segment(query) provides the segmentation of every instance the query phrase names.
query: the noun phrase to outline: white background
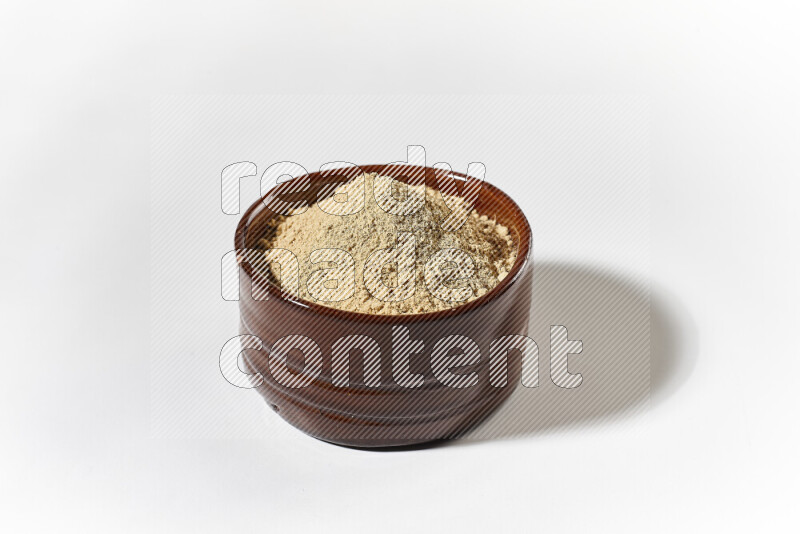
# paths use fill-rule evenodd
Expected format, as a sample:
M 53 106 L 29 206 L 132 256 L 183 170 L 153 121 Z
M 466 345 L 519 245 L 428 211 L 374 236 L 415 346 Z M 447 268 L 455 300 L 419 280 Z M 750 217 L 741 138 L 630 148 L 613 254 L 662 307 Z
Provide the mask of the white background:
M 792 336 L 798 323 L 796 160 L 799 132 L 796 14 L 791 3 L 679 2 L 560 2 L 490 5 L 466 2 L 234 3 L 19 3 L 4 5 L 0 25 L 0 168 L 2 172 L 2 314 L 4 369 L 0 401 L 0 526 L 10 531 L 203 531 L 273 529 L 486 531 L 490 530 L 607 531 L 790 530 L 796 526 L 795 497 L 798 493 L 797 358 Z M 635 419 L 493 441 L 384 454 L 336 448 L 287 430 L 269 438 L 157 438 L 152 436 L 150 341 L 150 102 L 159 94 L 328 93 L 644 94 L 650 101 L 651 265 L 653 292 L 676 324 L 668 343 L 680 357 L 674 380 L 647 412 Z

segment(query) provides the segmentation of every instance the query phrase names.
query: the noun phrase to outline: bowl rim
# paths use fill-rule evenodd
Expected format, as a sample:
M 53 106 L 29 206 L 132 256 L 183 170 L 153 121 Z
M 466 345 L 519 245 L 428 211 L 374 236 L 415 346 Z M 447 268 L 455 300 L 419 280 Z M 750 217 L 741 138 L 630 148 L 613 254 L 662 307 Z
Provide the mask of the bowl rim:
M 281 288 L 264 276 L 259 275 L 249 262 L 237 261 L 239 268 L 243 270 L 253 285 L 268 293 L 268 298 L 277 298 L 291 305 L 300 307 L 314 313 L 349 322 L 383 323 L 402 324 L 430 321 L 468 313 L 484 306 L 503 294 L 521 277 L 531 260 L 533 245 L 530 225 L 523 211 L 515 201 L 498 187 L 482 179 L 481 194 L 488 189 L 490 195 L 503 198 L 518 215 L 523 227 L 517 229 L 520 237 L 516 259 L 507 276 L 485 294 L 469 302 L 443 310 L 412 314 L 372 314 L 339 309 L 312 302 L 291 294 L 283 293 Z M 234 238 L 234 244 L 237 251 L 246 249 L 247 232 L 251 224 L 264 211 L 269 211 L 266 200 L 299 179 L 321 180 L 323 174 L 330 175 L 333 171 L 329 169 L 324 172 L 320 171 L 311 172 L 274 185 L 267 193 L 253 203 L 242 215 L 237 225 Z M 355 165 L 363 173 L 371 173 L 396 167 L 412 173 L 425 172 L 425 184 L 439 192 L 439 186 L 433 173 L 441 170 L 432 167 L 399 163 Z M 449 171 L 450 176 L 463 181 L 470 177 L 464 173 Z M 404 176 L 394 177 L 403 180 Z

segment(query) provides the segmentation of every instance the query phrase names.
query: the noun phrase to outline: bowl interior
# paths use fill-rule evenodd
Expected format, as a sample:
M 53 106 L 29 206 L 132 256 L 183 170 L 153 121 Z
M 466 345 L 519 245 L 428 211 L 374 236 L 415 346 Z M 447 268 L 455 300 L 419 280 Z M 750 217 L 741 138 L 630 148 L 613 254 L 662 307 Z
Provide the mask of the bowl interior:
M 425 184 L 435 190 L 440 190 L 436 173 L 442 172 L 431 167 L 391 164 L 371 164 L 348 169 L 339 169 L 323 173 L 316 172 L 278 184 L 245 212 L 237 229 L 235 244 L 237 249 L 257 249 L 262 238 L 269 238 L 274 229 L 274 221 L 279 215 L 267 208 L 278 196 L 285 202 L 304 201 L 310 205 L 334 194 L 335 187 L 362 173 L 377 173 L 390 176 L 401 182 L 419 184 L 424 180 Z M 422 317 L 450 313 L 454 311 L 471 308 L 492 298 L 514 281 L 529 258 L 531 246 L 531 231 L 527 220 L 518 205 L 498 188 L 484 181 L 474 205 L 477 211 L 507 227 L 517 247 L 517 258 L 508 275 L 486 294 L 465 304 L 442 311 L 410 315 L 387 315 L 382 317 Z M 254 282 L 276 296 L 281 294 L 280 287 L 249 264 L 244 264 L 244 269 Z M 290 299 L 301 305 L 314 309 L 322 308 L 344 315 L 360 316 L 364 314 L 327 307 L 297 297 Z M 455 178 L 459 192 L 469 178 L 461 173 L 449 172 L 450 176 Z M 310 185 L 300 191 L 290 192 L 297 181 L 307 177 Z

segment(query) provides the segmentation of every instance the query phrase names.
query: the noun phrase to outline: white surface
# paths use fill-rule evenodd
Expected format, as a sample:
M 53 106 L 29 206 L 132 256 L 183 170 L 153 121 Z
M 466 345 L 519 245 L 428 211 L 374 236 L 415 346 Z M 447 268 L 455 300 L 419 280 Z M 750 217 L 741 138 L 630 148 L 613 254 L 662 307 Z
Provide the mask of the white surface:
M 488 529 L 562 531 L 790 530 L 798 487 L 797 400 L 792 381 L 799 368 L 791 337 L 798 322 L 796 150 L 798 134 L 795 9 L 790 3 L 671 2 L 662 4 L 554 2 L 485 7 L 466 3 L 306 3 L 149 6 L 138 3 L 7 5 L 0 23 L 0 113 L 3 179 L 2 316 L 5 372 L 0 393 L 0 528 L 11 531 L 205 531 L 261 528 L 479 531 Z M 165 93 L 243 93 L 337 92 L 559 94 L 563 93 L 640 94 L 650 98 L 653 289 L 677 326 L 672 342 L 683 358 L 668 387 L 638 420 L 512 439 L 381 454 L 332 447 L 287 430 L 270 439 L 151 438 L 149 331 L 149 107 L 152 96 Z

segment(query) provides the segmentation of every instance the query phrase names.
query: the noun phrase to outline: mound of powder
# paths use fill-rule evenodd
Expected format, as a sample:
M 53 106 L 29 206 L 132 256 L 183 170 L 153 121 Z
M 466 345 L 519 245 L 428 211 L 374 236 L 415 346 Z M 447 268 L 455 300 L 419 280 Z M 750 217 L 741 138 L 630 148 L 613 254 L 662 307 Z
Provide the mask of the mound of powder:
M 453 211 L 447 206 L 464 205 L 461 197 L 447 195 L 424 185 L 406 186 L 386 177 L 365 174 L 335 189 L 333 197 L 339 199 L 363 195 L 363 208 L 351 215 L 328 214 L 316 203 L 304 211 L 296 210 L 287 216 L 277 215 L 268 237 L 259 242 L 264 249 L 284 249 L 292 252 L 299 262 L 299 298 L 338 309 L 371 314 L 416 314 L 448 309 L 476 299 L 489 291 L 508 275 L 517 255 L 517 247 L 507 228 L 473 209 L 462 225 L 454 231 L 445 230 L 442 224 Z M 397 264 L 389 264 L 376 275 L 370 276 L 369 259 L 377 250 L 399 248 L 401 236 L 408 247 L 413 235 L 413 255 L 409 255 L 406 265 L 413 265 L 413 288 L 400 294 L 391 290 L 399 284 Z M 375 199 L 388 189 L 394 199 L 413 192 L 424 200 L 413 213 L 395 215 L 386 212 Z M 430 266 L 426 272 L 426 263 L 437 253 L 454 249 L 464 252 L 460 257 L 472 261 L 460 270 L 455 263 L 441 263 L 444 275 L 432 281 Z M 341 265 L 348 262 L 350 276 L 332 283 L 321 276 L 325 271 Z M 281 267 L 271 260 L 266 268 L 274 281 L 280 280 Z M 375 294 L 374 288 L 381 283 L 388 288 L 383 294 Z M 333 293 L 328 289 L 327 298 L 317 298 L 325 288 L 338 288 Z M 280 286 L 291 293 L 297 292 L 281 280 Z M 352 256 L 354 267 L 347 256 Z M 436 287 L 444 289 L 445 296 Z

